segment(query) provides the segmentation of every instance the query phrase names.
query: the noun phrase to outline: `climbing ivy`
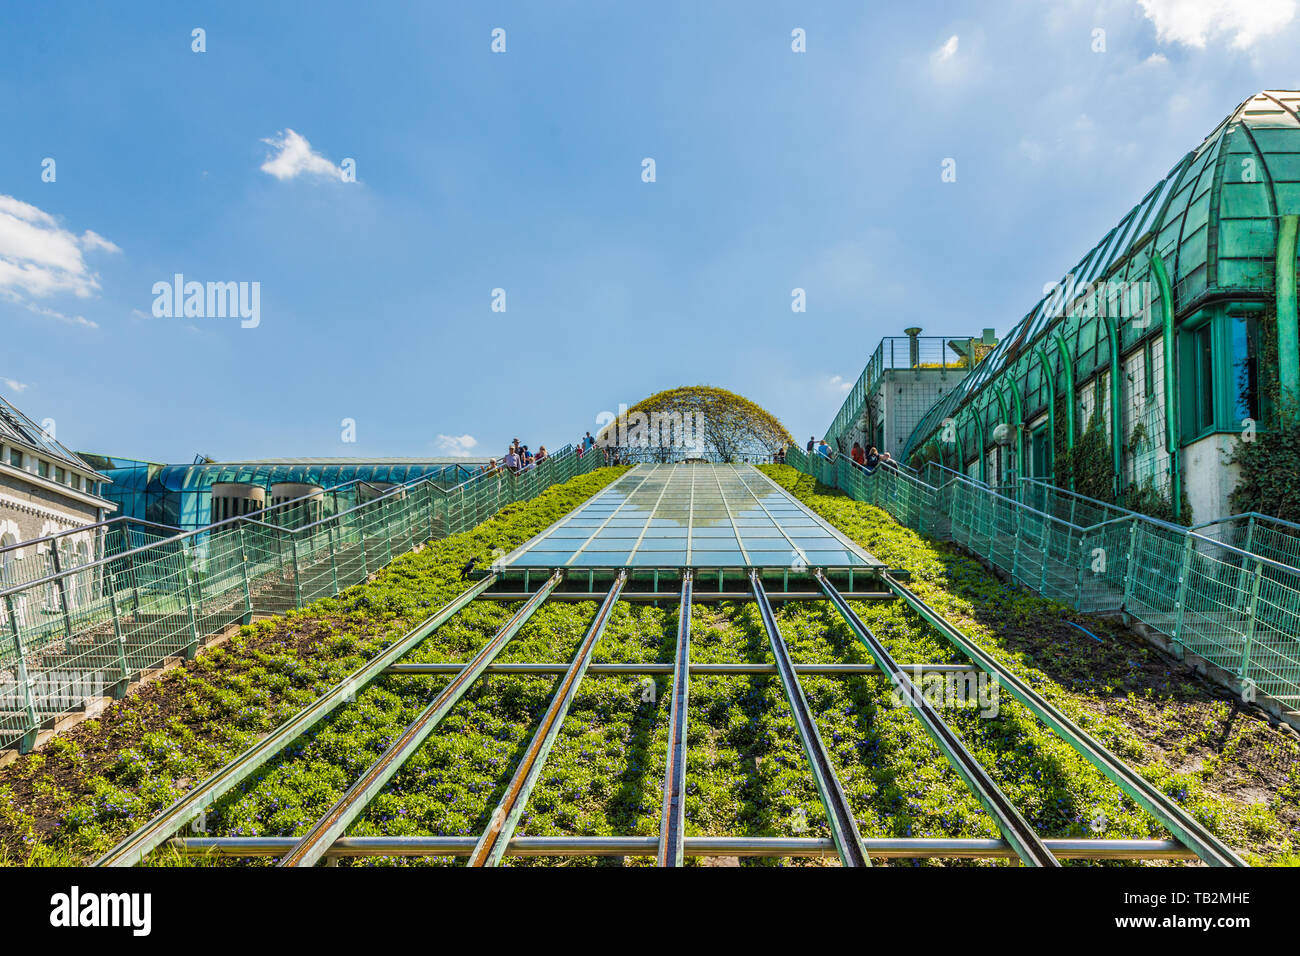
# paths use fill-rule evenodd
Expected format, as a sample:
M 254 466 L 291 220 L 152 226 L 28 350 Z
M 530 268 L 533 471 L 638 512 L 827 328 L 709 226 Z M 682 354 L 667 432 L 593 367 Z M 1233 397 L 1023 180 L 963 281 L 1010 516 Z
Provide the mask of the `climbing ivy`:
M 1111 445 L 1104 420 L 1099 409 L 1095 409 L 1089 419 L 1087 426 L 1064 463 L 1068 470 L 1062 473 L 1072 474 L 1074 481 L 1074 490 L 1082 495 L 1104 501 L 1112 501 L 1114 496 L 1114 472 Z

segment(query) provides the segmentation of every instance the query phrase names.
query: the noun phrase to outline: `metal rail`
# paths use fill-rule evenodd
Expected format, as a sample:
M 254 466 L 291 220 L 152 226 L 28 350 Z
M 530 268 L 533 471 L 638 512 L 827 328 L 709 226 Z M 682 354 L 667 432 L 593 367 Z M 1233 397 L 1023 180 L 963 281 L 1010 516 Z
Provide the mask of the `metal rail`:
M 98 860 L 95 866 L 132 866 L 203 812 L 206 808 L 254 772 L 288 745 L 382 674 L 387 673 L 394 663 L 418 645 L 493 583 L 495 576 L 491 575 L 464 592 L 288 721 L 190 790 Z
M 604 630 L 627 577 L 623 571 L 616 578 L 590 626 L 566 674 L 496 809 L 470 856 L 468 865 L 472 867 L 499 865 L 518 823 L 539 773 L 550 751 L 591 659 L 596 644 Z
M 755 599 L 750 591 L 695 591 L 693 597 L 693 603 L 717 603 L 723 601 L 746 603 Z M 673 591 L 631 591 L 625 590 L 620 600 L 632 602 L 676 601 L 680 593 Z M 769 600 L 774 602 L 819 600 L 822 596 L 819 591 L 768 591 Z M 601 601 L 605 592 L 593 591 L 557 591 L 551 595 L 551 601 Z M 532 596 L 533 591 L 492 591 L 481 596 L 483 600 L 511 602 L 525 600 Z M 891 591 L 849 591 L 844 593 L 849 600 L 869 600 L 892 601 L 897 599 Z
M 752 663 L 691 663 L 689 667 L 689 675 L 730 676 L 776 676 L 779 672 L 774 664 Z M 671 675 L 676 673 L 676 664 L 649 662 L 645 663 L 591 663 L 587 669 L 587 674 L 620 676 Z M 828 664 L 794 664 L 795 674 L 828 676 L 882 675 L 884 671 L 875 663 L 832 663 Z M 558 662 L 492 664 L 484 670 L 486 674 L 548 675 L 566 673 L 571 664 Z M 429 663 L 402 663 L 391 665 L 384 673 L 412 675 L 444 675 L 460 673 L 467 665 L 459 662 L 433 662 Z M 968 673 L 970 668 L 968 664 L 922 663 L 901 666 L 914 673 Z
M 950 763 L 971 789 L 979 801 L 995 819 L 1004 838 L 1015 850 L 1020 859 L 1027 865 L 1054 867 L 1060 865 L 1046 845 L 962 742 L 866 625 L 849 606 L 847 602 L 818 569 L 816 576 L 826 596 L 857 637 L 867 648 L 876 662 L 886 673 Z
M 660 867 L 678 867 L 684 863 L 684 827 L 685 773 L 687 758 L 688 705 L 690 666 L 690 623 L 692 604 L 692 571 L 685 569 L 682 578 L 678 630 L 673 669 L 673 687 L 669 726 L 669 741 L 663 791 L 663 804 L 656 859 Z
M 542 588 L 511 618 L 477 655 L 421 713 L 383 754 L 307 832 L 278 865 L 299 867 L 314 865 L 389 781 L 411 755 L 415 753 L 438 724 L 545 600 L 562 579 L 563 571 L 557 569 Z
M 784 690 L 819 793 L 826 812 L 833 839 L 842 863 L 845 867 L 871 865 L 853 814 L 819 734 L 815 721 L 809 709 L 770 604 L 763 589 L 759 573 L 753 569 L 750 573 L 750 581 L 776 663 Z
M 515 857 L 618 856 L 650 857 L 655 854 L 660 838 L 649 836 L 516 836 L 509 842 L 504 855 Z M 894 859 L 1016 859 L 1016 852 L 1005 840 L 973 838 L 875 838 L 862 841 L 872 857 Z M 328 851 L 329 858 L 400 857 L 464 857 L 475 847 L 475 836 L 358 836 L 339 838 Z M 685 855 L 693 857 L 834 857 L 838 852 L 833 840 L 827 838 L 733 837 L 685 837 Z M 1058 859 L 1101 860 L 1195 860 L 1195 854 L 1176 841 L 1144 839 L 1065 839 L 1046 839 L 1046 845 Z M 226 858 L 278 857 L 294 845 L 294 837 L 220 837 L 178 838 L 168 845 L 182 856 Z
M 1211 866 L 1247 866 L 1241 858 L 1178 804 L 1135 771 L 1119 760 L 1027 684 L 970 639 L 891 575 L 884 574 L 885 583 L 980 668 L 998 680 L 1000 685 L 1044 723 L 1065 740 L 1132 799 L 1154 816 L 1199 857 Z

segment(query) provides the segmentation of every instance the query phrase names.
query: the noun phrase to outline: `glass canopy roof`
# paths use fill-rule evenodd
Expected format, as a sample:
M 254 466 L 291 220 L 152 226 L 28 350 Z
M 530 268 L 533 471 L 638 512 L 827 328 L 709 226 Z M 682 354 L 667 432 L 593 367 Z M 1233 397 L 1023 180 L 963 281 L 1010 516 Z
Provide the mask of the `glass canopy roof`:
M 634 568 L 803 568 L 877 568 L 882 564 L 821 519 L 752 466 L 701 464 L 639 465 L 504 559 L 505 567 Z

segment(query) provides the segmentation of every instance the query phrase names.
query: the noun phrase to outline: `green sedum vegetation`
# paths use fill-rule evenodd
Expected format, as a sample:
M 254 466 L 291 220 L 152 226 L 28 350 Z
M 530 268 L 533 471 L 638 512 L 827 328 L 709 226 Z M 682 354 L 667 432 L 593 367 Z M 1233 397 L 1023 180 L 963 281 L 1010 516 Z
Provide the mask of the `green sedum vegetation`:
M 619 470 L 607 469 L 554 488 L 476 528 L 401 557 L 370 582 L 284 618 L 262 621 L 0 772 L 0 845 L 8 863 L 78 863 L 103 851 L 200 778 L 292 713 L 463 589 L 460 566 L 526 540 L 614 478 Z M 971 559 L 901 527 L 881 511 L 816 485 L 792 468 L 769 466 L 771 477 L 891 566 L 908 568 L 919 594 L 1255 862 L 1295 863 L 1297 746 L 1292 738 L 1242 714 L 1208 687 L 1178 673 L 1147 644 L 1105 623 L 1001 584 Z M 827 835 L 825 819 L 777 677 L 700 676 L 691 680 L 686 819 L 689 835 Z M 585 677 L 524 813 L 521 834 L 656 835 L 667 744 L 670 678 Z M 997 836 L 995 826 L 908 710 L 894 705 L 887 680 L 865 677 L 803 678 L 803 687 L 865 836 Z M 474 834 L 484 828 L 560 678 L 493 675 L 480 681 L 351 829 L 354 834 Z M 390 676 L 378 681 L 217 805 L 203 823 L 213 836 L 302 833 L 387 746 L 445 682 L 440 677 Z M 1045 836 L 1161 837 L 1162 829 L 1071 749 L 1004 694 L 996 718 L 951 708 L 945 716 L 1030 822 Z M 593 656 L 596 662 L 672 662 L 678 609 L 670 602 L 660 607 L 620 602 Z M 694 662 L 771 661 L 766 636 L 751 604 L 696 605 L 691 654 Z M 792 602 L 776 611 L 796 663 L 871 660 L 824 602 Z M 596 609 L 595 603 L 549 602 L 537 613 L 499 658 L 503 662 L 570 660 Z M 857 602 L 854 607 L 901 663 L 959 661 L 954 651 L 901 602 Z M 410 656 L 415 661 L 466 661 L 505 620 L 514 608 L 481 601 L 453 618 Z M 611 860 L 511 859 L 510 865 L 613 864 Z M 350 864 L 444 865 L 450 861 L 357 860 Z M 1100 638 L 1099 643 L 1061 621 L 1074 620 Z M 162 849 L 156 863 L 179 862 Z

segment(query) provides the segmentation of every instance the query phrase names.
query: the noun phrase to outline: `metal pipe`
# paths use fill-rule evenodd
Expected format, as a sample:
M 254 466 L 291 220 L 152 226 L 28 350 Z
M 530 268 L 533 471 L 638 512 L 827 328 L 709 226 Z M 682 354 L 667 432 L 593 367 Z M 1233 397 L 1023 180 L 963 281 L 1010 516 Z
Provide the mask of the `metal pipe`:
M 842 864 L 847 867 L 863 867 L 871 865 L 846 796 L 839 782 L 803 693 L 770 604 L 765 596 L 758 571 L 750 571 L 750 581 L 796 727 L 826 813 L 832 836 Z
M 738 592 L 700 591 L 693 594 L 693 603 L 715 603 L 721 601 L 748 602 L 754 600 L 752 592 Z M 624 591 L 620 600 L 627 602 L 677 601 L 680 596 L 677 591 Z M 769 591 L 769 601 L 802 601 L 821 600 L 823 596 L 819 591 Z M 551 601 L 599 601 L 604 597 L 604 592 L 586 591 L 555 591 L 551 597 Z M 869 601 L 873 600 L 890 601 L 897 599 L 895 594 L 887 591 L 858 591 L 844 592 L 847 599 Z M 484 593 L 480 599 L 509 602 L 529 599 L 534 592 L 505 591 Z
M 128 516 L 119 516 L 91 524 L 83 525 L 35 538 L 28 539 L 0 547 L 0 554 L 48 542 L 71 535 L 77 535 L 99 530 L 106 533 L 109 526 L 116 524 L 137 524 L 175 533 L 179 533 L 182 529 Z
M 520 608 L 473 660 L 403 732 L 380 757 L 312 827 L 280 862 L 280 866 L 306 867 L 316 863 L 388 782 L 409 757 L 415 753 L 442 719 L 463 696 L 478 677 L 517 633 L 562 579 L 563 571 L 557 569 L 532 599 Z
M 494 582 L 495 576 L 489 576 L 461 594 L 298 714 L 186 793 L 98 860 L 94 866 L 133 866 L 174 833 L 199 816 L 201 812 L 343 703 L 354 698 L 357 691 L 370 683 L 391 665 L 419 644 Z
M 1058 862 L 1032 828 L 998 786 L 985 769 L 974 757 L 875 636 L 824 577 L 819 574 L 819 580 L 828 598 L 856 636 L 867 648 L 878 665 L 887 671 L 891 680 L 950 763 L 971 789 L 979 801 L 995 819 L 1004 838 L 1013 846 L 1020 860 L 1029 866 L 1059 867 Z
M 1163 376 L 1165 409 L 1165 430 L 1166 450 L 1170 459 L 1171 501 L 1175 518 L 1181 517 L 1181 478 L 1178 394 L 1178 367 L 1176 349 L 1176 332 L 1172 285 L 1162 256 L 1155 252 L 1152 242 L 1151 267 L 1161 298 Z
M 1120 761 L 1036 691 L 930 607 L 899 581 L 886 573 L 886 582 L 918 613 L 983 670 L 999 680 L 999 686 L 1007 690 L 1039 719 L 1070 744 L 1131 798 L 1154 816 L 1203 860 L 1213 866 L 1245 866 L 1244 861 L 1178 804 L 1139 774 Z
M 498 866 L 513 834 L 538 776 L 543 767 L 589 663 L 596 644 L 604 630 L 627 577 L 625 571 L 616 578 L 590 626 L 565 676 L 494 812 L 487 828 L 480 837 L 469 859 L 469 866 Z
M 688 672 L 694 676 L 773 676 L 779 673 L 775 665 L 758 663 L 691 663 Z M 676 673 L 676 664 L 649 662 L 645 663 L 591 663 L 587 669 L 587 674 L 617 676 L 667 675 Z M 874 663 L 830 663 L 826 664 L 794 664 L 793 669 L 796 674 L 807 676 L 830 676 L 883 675 L 883 670 Z M 570 665 L 561 662 L 493 664 L 484 669 L 484 674 L 512 674 L 518 676 L 551 675 L 565 673 Z M 428 675 L 447 675 L 460 673 L 467 665 L 460 662 L 437 663 L 400 663 L 391 665 L 384 670 L 386 674 L 413 676 Z M 970 670 L 969 664 L 946 664 L 922 663 L 900 666 L 922 673 L 964 673 Z
M 687 759 L 689 677 L 690 673 L 690 622 L 692 602 L 692 570 L 685 569 L 682 576 L 677 642 L 675 652 L 673 691 L 669 724 L 669 739 L 664 783 L 661 822 L 656 859 L 660 867 L 677 867 L 683 864 L 684 844 L 685 770 Z
M 609 856 L 653 856 L 660 838 L 652 836 L 515 836 L 506 848 L 506 855 L 516 857 Z M 1004 840 L 971 838 L 881 838 L 862 841 L 871 857 L 895 859 L 1016 859 L 1015 851 Z M 330 857 L 432 857 L 467 856 L 477 840 L 472 836 L 363 836 L 339 838 L 328 851 Z M 827 838 L 719 837 L 685 837 L 683 854 L 688 857 L 742 856 L 753 857 L 836 856 L 835 842 Z M 1058 859 L 1103 860 L 1166 860 L 1195 859 L 1195 854 L 1176 841 L 1147 839 L 1049 839 L 1044 842 Z M 294 837 L 192 837 L 175 839 L 168 845 L 182 856 L 250 857 L 277 857 L 292 848 Z
M 1300 231 L 1300 215 L 1290 214 L 1280 217 L 1275 261 L 1276 305 L 1278 340 L 1278 372 L 1282 406 L 1279 410 L 1284 424 L 1293 424 L 1300 415 L 1300 333 L 1297 328 L 1298 316 L 1297 291 L 1297 244 Z

